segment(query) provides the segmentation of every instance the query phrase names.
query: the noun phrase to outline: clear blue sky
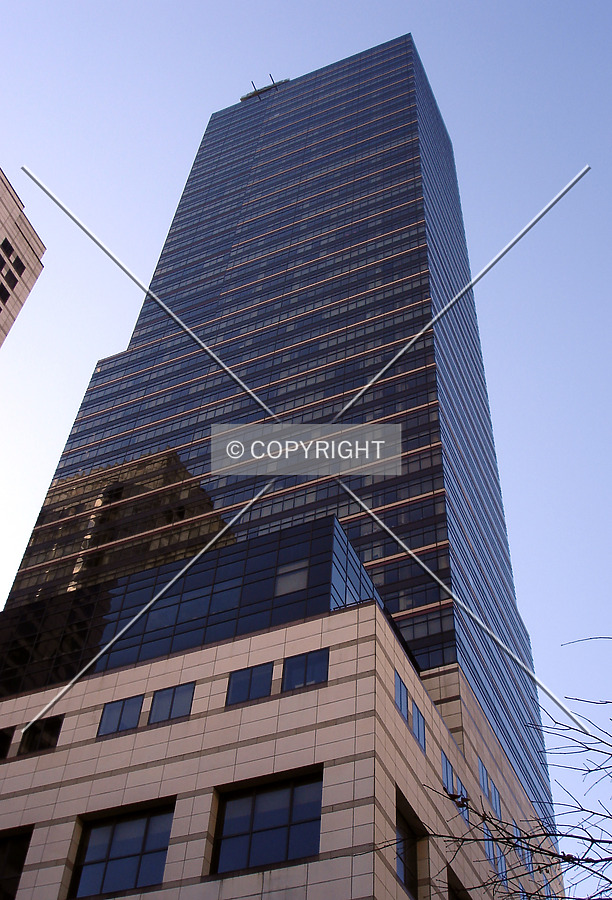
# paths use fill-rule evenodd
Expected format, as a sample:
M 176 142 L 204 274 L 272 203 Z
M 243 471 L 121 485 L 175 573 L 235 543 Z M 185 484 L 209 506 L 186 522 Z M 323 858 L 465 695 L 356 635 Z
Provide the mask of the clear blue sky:
M 519 605 L 531 634 L 538 673 L 559 696 L 610 697 L 609 641 L 561 647 L 575 638 L 612 633 L 607 561 L 610 557 L 610 292 L 608 284 L 612 192 L 611 153 L 612 3 L 517 0 L 511 3 L 452 0 L 379 0 L 378 4 L 341 0 L 226 2 L 131 0 L 31 2 L 23 0 L 2 17 L 2 129 L 0 164 L 27 206 L 25 210 L 47 246 L 44 272 L 0 353 L 3 434 L 0 479 L 0 604 L 7 594 L 96 360 L 124 349 L 143 296 L 27 179 L 19 167 L 26 163 L 145 281 L 150 277 L 210 113 L 235 102 L 255 83 L 297 76 L 411 30 L 453 140 L 473 272 L 477 271 L 587 162 L 593 171 L 477 288 L 476 295 Z

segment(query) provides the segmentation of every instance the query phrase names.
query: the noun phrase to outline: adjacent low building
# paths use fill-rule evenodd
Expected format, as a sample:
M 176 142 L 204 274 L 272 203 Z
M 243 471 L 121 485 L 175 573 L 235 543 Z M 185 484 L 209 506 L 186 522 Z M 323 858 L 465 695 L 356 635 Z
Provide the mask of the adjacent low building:
M 24 205 L 0 168 L 0 345 L 2 344 L 42 270 L 42 257 L 45 251 L 45 247 L 24 212 Z

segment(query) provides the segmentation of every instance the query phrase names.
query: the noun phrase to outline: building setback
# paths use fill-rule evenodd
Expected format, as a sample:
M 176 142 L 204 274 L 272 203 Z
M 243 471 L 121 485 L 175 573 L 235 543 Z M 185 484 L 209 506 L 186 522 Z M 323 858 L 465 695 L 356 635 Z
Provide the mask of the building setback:
M 0 168 L 0 347 L 26 300 L 43 267 L 41 261 L 45 248 L 23 211 L 24 206 Z
M 549 821 L 551 802 L 535 686 L 416 564 L 329 477 L 279 478 L 266 496 L 226 529 L 262 481 L 210 474 L 209 434 L 211 424 L 265 421 L 263 411 L 148 297 L 126 351 L 98 362 L 2 616 L 0 725 L 3 739 L 0 852 L 6 859 L 6 897 L 57 898 L 153 894 L 163 898 L 313 898 L 478 897 L 506 891 L 546 897 L 562 890 L 557 870 L 545 853 L 531 853 L 527 836 Z M 304 76 L 258 89 L 211 117 L 150 286 L 285 422 L 327 422 L 470 278 L 451 143 L 409 35 Z M 384 480 L 350 477 L 350 486 L 527 665 L 533 666 L 529 640 L 516 605 L 474 304 L 471 294 L 427 332 L 345 415 L 345 422 L 393 422 L 403 428 L 402 475 Z M 86 664 L 88 674 L 21 737 L 20 729 Z M 164 596 L 98 660 L 98 651 L 172 580 Z M 187 561 L 220 531 L 223 536 L 184 576 L 176 578 Z

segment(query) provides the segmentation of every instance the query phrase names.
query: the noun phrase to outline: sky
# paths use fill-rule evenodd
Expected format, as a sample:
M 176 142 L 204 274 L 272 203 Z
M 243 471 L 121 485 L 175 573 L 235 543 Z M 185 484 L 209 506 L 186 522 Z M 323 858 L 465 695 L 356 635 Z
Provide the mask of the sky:
M 145 282 L 150 279 L 209 115 L 270 79 L 292 78 L 411 31 L 454 145 L 472 270 L 478 271 L 587 163 L 593 170 L 475 289 L 477 306 L 519 607 L 531 634 L 537 673 L 561 697 L 610 698 L 609 641 L 569 642 L 612 633 L 607 564 L 610 554 L 610 312 L 608 272 L 612 195 L 610 102 L 612 5 L 605 2 L 434 0 L 378 0 L 377 5 L 352 0 L 183 2 L 24 0 L 2 18 L 3 118 L 0 163 L 47 248 L 43 273 L 0 352 L 2 459 L 0 470 L 0 605 L 5 600 L 96 361 L 126 348 L 143 295 L 41 192 L 19 168 L 26 164 Z

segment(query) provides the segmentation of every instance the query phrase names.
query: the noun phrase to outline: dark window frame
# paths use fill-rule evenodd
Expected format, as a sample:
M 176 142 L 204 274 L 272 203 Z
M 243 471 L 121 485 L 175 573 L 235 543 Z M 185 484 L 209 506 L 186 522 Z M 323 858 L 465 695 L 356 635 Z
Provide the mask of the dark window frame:
M 426 753 L 426 734 L 425 719 L 415 700 L 412 700 L 412 732 L 423 752 Z
M 300 690 L 312 688 L 328 682 L 329 672 L 329 647 L 326 647 L 289 657 L 284 660 L 281 687 L 283 693 L 296 690 Z M 321 674 L 316 672 L 320 666 Z M 322 674 L 324 668 L 324 676 Z
M 149 712 L 147 724 L 150 725 L 162 724 L 173 720 L 189 718 L 191 712 L 195 687 L 195 682 L 186 682 L 184 683 L 156 691 L 153 695 L 151 707 Z M 166 702 L 166 697 L 169 697 L 169 710 L 167 715 L 157 718 L 156 704 L 161 704 Z M 186 699 L 188 696 L 188 703 Z
M 112 815 L 88 819 L 84 822 L 69 893 L 70 898 L 96 898 L 121 896 L 123 892 L 138 893 L 156 889 L 162 884 L 174 814 L 174 804 L 165 803 L 159 806 L 126 812 L 117 811 Z M 123 864 L 125 879 L 123 885 L 113 884 L 103 891 L 105 881 L 114 864 L 117 869 Z M 142 868 L 145 857 L 161 871 L 161 879 L 146 884 Z M 82 877 L 86 867 L 93 882 L 99 874 L 99 885 L 94 892 L 85 893 L 81 889 Z M 145 820 L 139 850 L 131 853 L 125 852 L 139 839 L 137 833 L 129 836 L 129 825 L 137 825 L 141 820 Z M 98 835 L 97 845 L 91 842 L 92 834 L 97 831 Z M 135 873 L 132 877 L 128 869 L 131 862 Z M 156 833 L 159 827 L 167 826 L 167 830 Z M 122 829 L 128 833 L 124 837 Z
M 274 662 L 269 662 L 231 672 L 229 676 L 225 703 L 226 707 L 266 698 L 271 695 L 271 690 Z M 238 692 L 238 698 L 234 697 Z
M 211 873 L 220 877 L 240 873 L 294 865 L 319 855 L 320 845 L 323 772 L 320 772 L 269 782 L 221 794 L 214 845 Z M 274 802 L 284 794 L 287 799 L 286 805 Z M 229 803 L 233 806 L 232 817 L 228 817 Z M 234 865 L 230 861 L 232 852 L 238 864 Z M 308 802 L 309 792 L 313 795 Z
M 133 696 L 108 702 L 104 705 L 97 732 L 97 737 L 101 738 L 133 731 L 138 727 L 144 699 L 144 695 L 133 695 Z M 129 714 L 133 715 L 136 724 L 126 724 L 122 726 L 122 721 L 125 714 L 126 716 L 126 705 L 134 701 L 141 701 L 138 703 L 133 703 L 134 711 L 130 710 Z M 112 724 L 113 719 L 117 719 L 117 726 L 113 727 L 105 726 L 105 720 L 108 716 Z
M 398 810 L 396 824 L 396 874 L 411 900 L 417 900 L 418 894 L 418 855 L 417 848 L 419 837 L 410 826 L 404 816 Z
M 64 718 L 63 714 L 39 719 L 31 724 L 23 734 L 17 752 L 17 756 L 21 756 L 36 753 L 41 753 L 55 749 L 59 739 Z

